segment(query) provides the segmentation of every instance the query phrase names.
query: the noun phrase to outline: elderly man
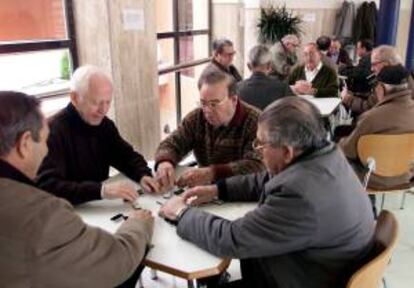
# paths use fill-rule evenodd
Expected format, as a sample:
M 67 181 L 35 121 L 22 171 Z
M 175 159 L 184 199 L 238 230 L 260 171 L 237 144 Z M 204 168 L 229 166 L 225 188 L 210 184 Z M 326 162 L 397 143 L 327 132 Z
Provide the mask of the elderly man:
M 238 82 L 243 79 L 236 67 L 232 64 L 233 62 L 234 56 L 236 53 L 234 49 L 233 44 L 231 40 L 224 38 L 214 40 L 212 45 L 213 47 L 213 57 L 209 66 L 215 67 L 233 77 L 234 81 Z
M 338 148 L 326 140 L 326 134 L 321 117 L 316 107 L 305 100 L 295 97 L 287 97 L 270 104 L 260 116 L 257 137 L 254 147 L 261 152 L 268 171 L 257 174 L 229 178 L 214 185 L 195 187 L 187 191 L 180 197 L 173 198 L 161 208 L 160 215 L 177 222 L 177 233 L 183 238 L 220 257 L 241 258 L 242 287 L 317 288 L 345 287 L 349 274 L 369 252 L 374 230 L 374 222 L 368 198 L 356 176 Z M 197 204 L 210 201 L 217 198 L 227 201 L 258 201 L 258 207 L 243 217 L 233 221 L 229 221 L 186 205 L 188 201 Z
M 275 78 L 268 76 L 271 69 L 272 56 L 268 48 L 263 45 L 257 45 L 252 48 L 249 53 L 249 57 L 248 68 L 253 72 L 250 78 L 238 83 L 238 90 L 240 98 L 244 101 L 262 110 L 272 102 L 287 95 L 291 95 L 292 93 L 288 85 Z
M 408 71 L 401 65 L 388 65 L 383 67 L 377 76 L 378 84 L 376 88 L 376 93 L 378 100 L 377 104 L 359 117 L 356 127 L 350 136 L 343 139 L 340 143 L 346 157 L 350 159 L 355 169 L 362 180 L 365 174 L 365 170 L 359 160 L 357 153 L 357 144 L 360 137 L 364 135 L 373 134 L 398 134 L 414 132 L 414 101 L 412 98 L 412 92 L 408 87 Z M 412 175 L 403 175 L 400 177 L 382 177 L 375 175 L 371 175 L 370 180 L 369 187 L 380 189 L 384 189 L 401 184 L 405 184 L 409 182 Z
M 276 77 L 282 81 L 287 79 L 293 66 L 296 65 L 298 59 L 296 53 L 296 49 L 301 44 L 297 36 L 292 34 L 289 34 L 284 36 L 281 40 L 273 45 L 270 49 L 273 57 L 272 62 L 272 70 L 271 75 Z
M 378 75 L 383 68 L 390 65 L 396 65 L 401 64 L 401 60 L 394 48 L 391 46 L 385 45 L 381 45 L 374 49 L 371 54 L 371 69 L 374 74 Z M 356 97 L 346 91 L 341 93 L 342 101 L 345 105 L 349 107 L 356 115 L 359 115 L 375 106 L 378 102 L 378 98 L 375 92 L 375 88 L 368 96 L 364 98 Z M 411 82 L 412 80 L 410 76 L 409 84 L 409 88 L 414 87 Z
M 296 67 L 289 76 L 289 83 L 293 92 L 297 95 L 312 95 L 315 97 L 334 97 L 338 96 L 338 80 L 336 72 L 328 66 L 322 63 L 321 59 L 321 55 L 315 43 L 308 43 L 304 48 L 303 52 L 304 64 Z
M 169 187 L 175 184 L 175 177 L 174 168 L 189 152 L 193 151 L 199 167 L 188 170 L 179 178 L 176 184 L 180 186 L 192 186 L 210 183 L 216 180 L 239 174 L 248 174 L 262 170 L 263 166 L 259 154 L 254 151 L 251 145 L 255 137 L 259 112 L 254 108 L 240 101 L 236 93 L 236 85 L 228 75 L 217 69 L 211 67 L 204 70 L 197 85 L 200 91 L 200 108 L 195 109 L 186 116 L 178 128 L 159 145 L 155 156 L 157 176 L 163 187 Z
M 331 59 L 331 62 L 338 66 L 338 70 L 341 70 L 342 68 L 352 66 L 352 61 L 349 56 L 348 52 L 344 49 L 342 47 L 341 41 L 337 38 L 333 38 L 331 41 L 330 46 L 327 53 L 327 57 Z
M 40 164 L 48 149 L 46 142 L 49 132 L 47 124 L 39 109 L 39 101 L 20 92 L 0 92 L 0 200 L 2 204 L 0 208 L 0 277 L 1 287 L 113 287 L 120 284 L 130 276 L 143 258 L 146 246 L 150 243 L 153 229 L 153 218 L 150 212 L 142 210 L 132 212 L 129 217 L 118 229 L 114 235 L 87 225 L 74 213 L 73 208 L 69 203 L 37 188 L 33 180 Z M 134 277 L 119 287 L 135 287 L 139 274 Z
M 110 79 L 99 68 L 92 66 L 84 66 L 77 69 L 72 77 L 71 98 L 71 103 L 51 119 L 50 124 L 51 133 L 48 142 L 49 152 L 41 166 L 38 177 L 38 186 L 55 195 L 66 199 L 73 204 L 77 204 L 98 199 L 122 198 L 129 201 L 135 201 L 138 195 L 132 185 L 114 183 L 105 184 L 101 183 L 108 178 L 110 165 L 137 182 L 147 191 L 159 191 L 158 183 L 151 176 L 151 170 L 147 167 L 147 163 L 142 156 L 133 150 L 132 146 L 121 137 L 113 121 L 106 117 L 112 98 L 112 85 Z

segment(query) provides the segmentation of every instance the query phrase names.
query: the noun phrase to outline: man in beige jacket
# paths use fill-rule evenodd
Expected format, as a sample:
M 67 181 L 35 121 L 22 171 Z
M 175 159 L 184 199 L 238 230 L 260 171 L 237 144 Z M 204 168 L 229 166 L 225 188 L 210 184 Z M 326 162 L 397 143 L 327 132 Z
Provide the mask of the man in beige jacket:
M 39 109 L 39 102 L 34 98 L 21 93 L 11 92 L 0 92 L 0 245 L 0 287 L 113 287 L 119 285 L 123 287 L 134 287 L 139 274 L 138 265 L 142 261 L 146 247 L 150 241 L 153 229 L 153 217 L 149 211 L 140 211 L 132 212 L 127 220 L 120 227 L 114 236 L 100 229 L 88 226 L 74 213 L 73 208 L 68 202 L 36 188 L 33 181 L 42 160 L 47 153 L 48 126 Z

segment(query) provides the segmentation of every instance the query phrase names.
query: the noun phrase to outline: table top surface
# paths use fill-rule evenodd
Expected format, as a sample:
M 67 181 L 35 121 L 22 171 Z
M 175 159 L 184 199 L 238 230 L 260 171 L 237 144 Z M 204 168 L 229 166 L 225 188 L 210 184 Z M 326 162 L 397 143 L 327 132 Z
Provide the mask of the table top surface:
M 176 233 L 176 227 L 158 216 L 158 211 L 160 207 L 160 203 L 167 201 L 162 195 L 145 194 L 140 196 L 139 203 L 141 207 L 152 211 L 155 218 L 154 232 L 152 240 L 153 246 L 148 253 L 144 262 L 146 266 L 180 277 L 191 280 L 219 274 L 227 268 L 231 259 L 224 259 L 213 255 L 199 248 L 195 245 L 180 238 Z M 87 224 L 101 228 L 111 233 L 115 232 L 122 222 L 115 222 L 109 219 L 120 212 L 126 214 L 133 209 L 131 204 L 119 200 L 101 200 L 89 202 L 76 207 L 76 211 Z M 199 208 L 230 220 L 234 220 L 243 216 L 256 207 L 256 203 L 226 203 L 221 205 L 215 204 L 210 204 Z
M 341 103 L 341 99 L 337 97 L 317 98 L 316 98 L 311 95 L 302 95 L 298 97 L 300 97 L 306 100 L 307 100 L 313 104 L 319 109 L 321 114 L 325 117 L 331 115 Z

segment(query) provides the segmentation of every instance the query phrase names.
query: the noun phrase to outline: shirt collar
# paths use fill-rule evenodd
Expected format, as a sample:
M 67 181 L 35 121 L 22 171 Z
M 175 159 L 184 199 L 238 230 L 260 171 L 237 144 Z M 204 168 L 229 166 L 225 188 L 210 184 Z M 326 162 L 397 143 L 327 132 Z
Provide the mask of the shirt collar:
M 312 71 L 308 69 L 306 65 L 305 66 L 305 72 L 308 73 L 315 73 L 319 72 L 319 71 L 322 67 L 323 63 L 322 65 L 322 61 L 321 60 L 314 70 L 312 70 Z
M 35 187 L 35 183 L 20 171 L 9 163 L 5 161 L 0 159 L 0 177 L 2 178 L 6 178 L 27 184 Z

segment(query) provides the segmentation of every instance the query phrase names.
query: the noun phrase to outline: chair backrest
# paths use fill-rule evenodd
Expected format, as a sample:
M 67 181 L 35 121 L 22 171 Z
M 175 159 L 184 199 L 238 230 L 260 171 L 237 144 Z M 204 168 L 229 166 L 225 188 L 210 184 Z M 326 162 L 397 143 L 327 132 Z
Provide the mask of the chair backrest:
M 389 262 L 398 237 L 398 223 L 394 215 L 390 212 L 386 210 L 382 210 L 377 220 L 376 228 L 374 236 L 374 246 L 370 260 L 355 272 L 351 277 L 347 284 L 346 288 L 378 288 L 383 277 L 385 269 Z
M 363 135 L 358 141 L 357 148 L 359 159 L 365 166 L 368 159 L 371 157 L 375 159 L 376 167 L 374 174 L 385 177 L 393 177 L 402 175 L 409 171 L 410 167 L 410 163 L 414 160 L 414 133 L 406 133 L 408 134 L 390 135 L 379 134 Z

